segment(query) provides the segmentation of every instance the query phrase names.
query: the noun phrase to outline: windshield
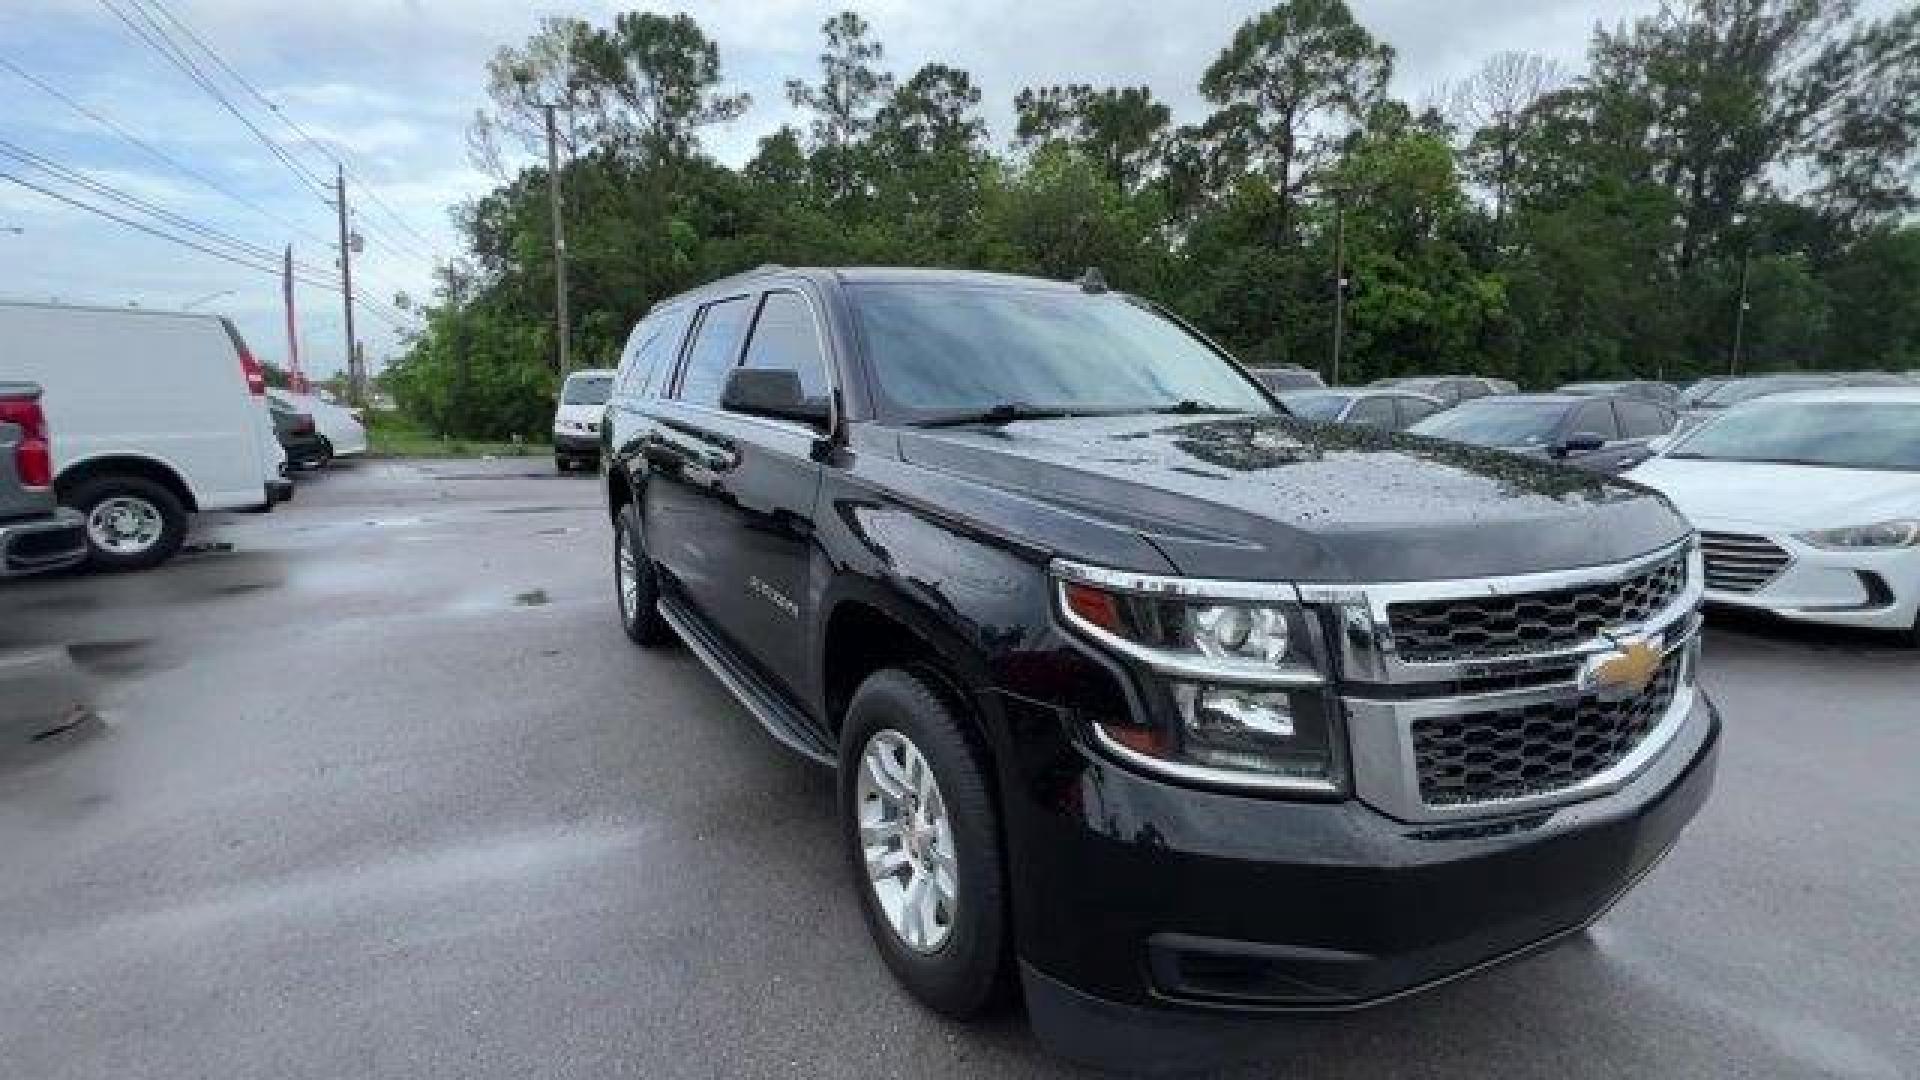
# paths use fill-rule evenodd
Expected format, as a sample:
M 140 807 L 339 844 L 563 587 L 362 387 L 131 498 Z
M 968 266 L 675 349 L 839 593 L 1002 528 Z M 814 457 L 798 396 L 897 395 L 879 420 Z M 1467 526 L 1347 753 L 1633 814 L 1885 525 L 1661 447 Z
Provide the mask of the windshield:
M 1668 456 L 1678 458 L 1786 463 L 1875 470 L 1920 471 L 1920 402 L 1835 402 L 1765 401 L 1731 411 L 1688 435 Z
M 1471 401 L 1428 417 L 1409 428 L 1415 433 L 1489 447 L 1526 447 L 1547 445 L 1569 406 L 1562 402 L 1517 400 L 1506 398 Z
M 1718 386 L 1696 402 L 1697 406 L 1709 408 L 1723 408 L 1742 402 L 1780 393 L 1819 388 L 1828 384 L 1831 380 L 1819 377 L 1777 378 L 1733 381 Z
M 1337 419 L 1349 400 L 1346 395 L 1334 394 L 1287 394 L 1280 398 L 1290 413 L 1303 419 L 1318 421 L 1332 421 Z
M 609 400 L 613 377 L 605 375 L 572 376 L 565 381 L 562 402 L 569 405 L 603 405 Z
M 1242 412 L 1272 412 L 1270 401 L 1211 348 L 1176 324 L 1116 294 L 1091 295 L 1076 291 L 905 284 L 862 284 L 848 290 L 882 407 L 911 421 L 929 421 L 1011 405 L 1023 409 L 1094 413 L 1139 412 L 1175 407 L 1184 404 Z

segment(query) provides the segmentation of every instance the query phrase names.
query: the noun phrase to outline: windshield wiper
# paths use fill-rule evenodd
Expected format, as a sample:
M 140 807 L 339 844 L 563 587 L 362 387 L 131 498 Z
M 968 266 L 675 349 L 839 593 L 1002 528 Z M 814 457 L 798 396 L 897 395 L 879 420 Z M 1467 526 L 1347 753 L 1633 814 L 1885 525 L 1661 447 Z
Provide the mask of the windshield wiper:
M 1080 415 L 1074 411 L 1058 408 L 1044 408 L 1032 406 L 1021 402 L 1005 402 L 983 410 L 935 417 L 921 422 L 920 426 L 929 427 L 961 426 L 971 424 L 989 424 L 998 425 L 1027 420 L 1065 418 Z

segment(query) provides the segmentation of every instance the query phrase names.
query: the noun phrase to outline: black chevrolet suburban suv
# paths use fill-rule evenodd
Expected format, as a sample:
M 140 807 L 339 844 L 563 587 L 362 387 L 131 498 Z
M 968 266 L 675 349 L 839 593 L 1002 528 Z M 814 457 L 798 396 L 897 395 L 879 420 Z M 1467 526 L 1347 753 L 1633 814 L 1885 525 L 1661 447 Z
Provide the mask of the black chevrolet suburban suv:
M 1038 1033 L 1060 1050 L 1141 1064 L 1249 1014 L 1342 1010 L 1386 1000 L 1553 942 L 1595 920 L 1662 857 L 1709 794 L 1720 721 L 1696 681 L 1702 570 L 1691 529 L 1660 496 L 1623 481 L 1477 447 L 1293 420 L 1233 358 L 1168 312 L 1100 285 L 928 270 L 766 268 L 661 302 L 631 332 L 601 436 L 618 606 L 626 633 L 642 647 L 683 641 L 781 743 L 838 771 L 840 829 L 868 926 L 889 968 L 918 999 L 944 1014 L 968 1016 L 1017 980 Z

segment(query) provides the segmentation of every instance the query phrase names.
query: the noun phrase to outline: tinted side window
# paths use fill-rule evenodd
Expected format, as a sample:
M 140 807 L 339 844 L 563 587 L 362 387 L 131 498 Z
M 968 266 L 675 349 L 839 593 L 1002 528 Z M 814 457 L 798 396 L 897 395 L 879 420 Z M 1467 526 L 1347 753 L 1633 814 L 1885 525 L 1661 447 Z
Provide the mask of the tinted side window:
M 635 326 L 621 354 L 616 377 L 614 397 L 618 399 L 635 397 L 643 392 L 649 374 L 643 354 L 646 347 L 657 339 L 661 330 L 659 319 L 651 317 L 643 320 Z
M 767 293 L 753 329 L 743 365 L 750 368 L 795 370 L 799 375 L 803 393 L 809 398 L 825 398 L 829 392 L 825 358 L 821 351 L 820 341 L 809 305 L 800 294 L 789 291 L 776 291 Z
M 1565 430 L 1567 434 L 1596 434 L 1609 441 L 1620 438 L 1619 429 L 1614 416 L 1611 401 L 1589 401 L 1580 406 Z
M 700 315 L 674 397 L 692 404 L 718 405 L 728 373 L 735 365 L 753 308 L 750 297 L 740 297 L 709 304 Z
M 1673 427 L 1673 414 L 1659 406 L 1639 401 L 1619 401 L 1616 405 L 1624 437 L 1637 439 L 1652 438 L 1666 434 Z
M 651 392 L 663 392 L 684 335 L 688 317 L 687 312 L 681 308 L 643 323 L 646 335 L 639 344 L 634 373 L 624 391 L 638 398 Z
M 1371 397 L 1358 400 L 1348 414 L 1347 423 L 1389 430 L 1393 429 L 1395 422 L 1393 402 L 1391 398 L 1383 397 Z
M 1400 426 L 1404 428 L 1430 415 L 1437 410 L 1437 405 L 1418 398 L 1406 397 L 1398 397 L 1397 401 L 1400 419 Z

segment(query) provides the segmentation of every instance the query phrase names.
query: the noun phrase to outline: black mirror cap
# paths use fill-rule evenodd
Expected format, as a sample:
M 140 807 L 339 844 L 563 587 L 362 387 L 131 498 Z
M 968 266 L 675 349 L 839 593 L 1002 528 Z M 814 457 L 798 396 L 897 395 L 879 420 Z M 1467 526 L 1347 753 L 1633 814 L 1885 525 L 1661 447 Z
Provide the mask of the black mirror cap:
M 809 398 L 804 393 L 798 372 L 790 369 L 743 368 L 730 371 L 723 390 L 721 406 L 728 411 L 793 421 L 824 427 L 830 422 L 830 410 L 826 398 Z
M 1593 452 L 1602 449 L 1607 441 L 1597 433 L 1587 432 L 1580 432 L 1568 436 L 1555 446 L 1556 455 L 1562 457 Z

